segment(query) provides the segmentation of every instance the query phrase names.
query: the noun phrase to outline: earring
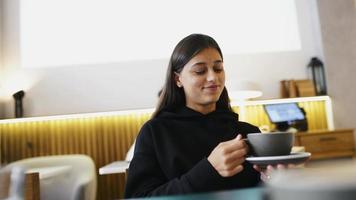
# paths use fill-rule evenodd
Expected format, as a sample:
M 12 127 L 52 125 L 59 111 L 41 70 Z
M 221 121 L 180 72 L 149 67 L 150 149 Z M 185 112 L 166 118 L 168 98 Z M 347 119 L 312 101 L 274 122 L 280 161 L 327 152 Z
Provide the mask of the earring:
M 181 83 L 177 83 L 177 87 L 181 88 L 182 87 Z

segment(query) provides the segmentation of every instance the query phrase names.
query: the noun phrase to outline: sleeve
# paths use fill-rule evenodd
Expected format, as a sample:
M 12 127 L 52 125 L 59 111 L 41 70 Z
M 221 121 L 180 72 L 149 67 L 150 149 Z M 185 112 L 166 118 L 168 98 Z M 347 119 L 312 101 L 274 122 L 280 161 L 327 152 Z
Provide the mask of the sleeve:
M 199 162 L 191 169 L 186 173 L 180 176 L 170 180 L 167 179 L 159 163 L 155 153 L 154 143 L 152 140 L 152 131 L 146 123 L 142 128 L 137 138 L 134 156 L 129 167 L 125 191 L 125 198 L 143 197 L 178 194 L 183 194 L 207 190 L 211 187 L 211 183 L 219 179 L 219 175 L 207 159 L 205 158 Z

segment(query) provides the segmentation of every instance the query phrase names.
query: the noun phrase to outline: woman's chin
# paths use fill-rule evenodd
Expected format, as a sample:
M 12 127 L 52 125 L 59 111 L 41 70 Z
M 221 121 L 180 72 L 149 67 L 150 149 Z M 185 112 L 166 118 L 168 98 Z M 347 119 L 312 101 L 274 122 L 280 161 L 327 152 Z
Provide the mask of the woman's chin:
M 220 98 L 207 98 L 204 102 L 203 104 L 206 105 L 212 105 L 216 104 L 219 99 Z

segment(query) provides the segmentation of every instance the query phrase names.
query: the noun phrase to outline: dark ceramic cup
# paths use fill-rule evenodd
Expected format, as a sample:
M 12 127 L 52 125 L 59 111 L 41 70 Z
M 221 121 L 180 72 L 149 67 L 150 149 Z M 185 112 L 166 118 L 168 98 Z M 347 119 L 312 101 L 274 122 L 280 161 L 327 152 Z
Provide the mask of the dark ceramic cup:
M 271 133 L 251 133 L 247 135 L 247 144 L 249 145 L 250 149 L 250 154 L 254 156 L 276 156 L 289 155 L 291 151 L 293 145 L 294 139 L 294 134 L 290 132 L 273 132 Z

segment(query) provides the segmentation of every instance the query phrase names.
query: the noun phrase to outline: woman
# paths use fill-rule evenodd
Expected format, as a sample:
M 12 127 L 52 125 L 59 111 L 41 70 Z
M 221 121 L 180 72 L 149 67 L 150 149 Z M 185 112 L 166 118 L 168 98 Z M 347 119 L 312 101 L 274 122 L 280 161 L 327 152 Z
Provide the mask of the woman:
M 260 174 L 244 159 L 248 149 L 243 139 L 248 133 L 260 132 L 258 128 L 247 123 L 238 121 L 238 116 L 230 107 L 228 94 L 225 85 L 225 75 L 223 63 L 223 56 L 219 46 L 214 39 L 206 35 L 198 34 L 192 34 L 180 41 L 175 48 L 170 59 L 165 83 L 155 112 L 150 120 L 144 124 L 137 138 L 134 156 L 130 165 L 125 193 L 125 198 L 136 197 L 179 194 L 197 192 L 204 192 L 251 187 L 258 185 L 260 181 Z

